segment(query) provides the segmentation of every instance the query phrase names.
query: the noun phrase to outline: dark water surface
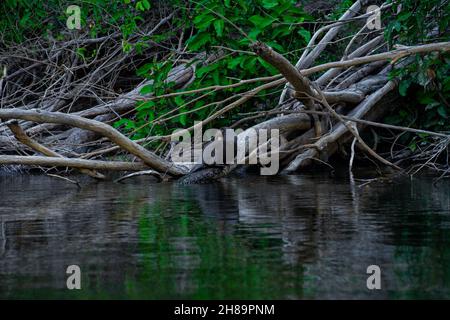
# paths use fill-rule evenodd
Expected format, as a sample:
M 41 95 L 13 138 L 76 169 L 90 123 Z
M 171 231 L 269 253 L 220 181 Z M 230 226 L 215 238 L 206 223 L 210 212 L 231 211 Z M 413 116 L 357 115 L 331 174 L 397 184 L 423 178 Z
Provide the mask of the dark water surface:
M 374 184 L 359 190 L 352 189 L 348 180 L 318 176 L 306 176 L 235 178 L 211 185 L 183 186 L 172 184 L 159 184 L 136 180 L 121 184 L 107 183 L 89 183 L 79 190 L 72 184 L 51 177 L 4 175 L 0 177 L 0 298 L 145 298 L 253 299 L 344 298 L 450 298 L 450 182 L 444 181 L 433 186 L 431 179 L 404 180 L 398 183 Z M 66 267 L 73 264 L 80 265 L 82 276 L 82 290 L 66 290 Z M 366 288 L 366 268 L 370 265 L 379 265 L 381 269 L 382 289 L 374 292 Z

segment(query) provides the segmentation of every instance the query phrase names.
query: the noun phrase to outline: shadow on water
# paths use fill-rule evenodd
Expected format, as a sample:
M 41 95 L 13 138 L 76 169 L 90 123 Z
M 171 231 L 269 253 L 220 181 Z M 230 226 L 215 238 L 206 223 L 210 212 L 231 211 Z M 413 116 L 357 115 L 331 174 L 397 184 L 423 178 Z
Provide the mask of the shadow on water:
M 444 181 L 434 187 L 429 179 L 407 180 L 394 184 L 376 184 L 354 191 L 346 180 L 319 176 L 255 177 L 243 179 L 235 178 L 208 185 L 183 186 L 172 184 L 157 184 L 137 180 L 122 184 L 104 183 L 91 183 L 79 190 L 66 182 L 42 176 L 6 176 L 0 176 L 0 298 L 174 298 L 225 299 L 373 298 L 450 298 L 450 183 Z M 73 264 L 79 265 L 82 273 L 82 290 L 67 290 L 66 285 L 66 267 Z M 381 267 L 382 290 L 366 289 L 366 267 L 374 264 Z

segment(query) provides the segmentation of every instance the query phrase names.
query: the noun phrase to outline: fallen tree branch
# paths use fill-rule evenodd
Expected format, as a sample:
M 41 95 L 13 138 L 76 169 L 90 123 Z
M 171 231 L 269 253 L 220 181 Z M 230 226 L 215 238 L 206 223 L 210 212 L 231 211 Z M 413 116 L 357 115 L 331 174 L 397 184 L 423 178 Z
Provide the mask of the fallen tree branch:
M 252 49 L 263 59 L 277 69 L 294 88 L 295 92 L 294 96 L 303 102 L 309 110 L 315 110 L 315 107 L 313 99 L 318 97 L 318 93 L 311 85 L 309 79 L 304 76 L 283 56 L 262 42 L 258 42 L 252 45 Z M 318 138 L 321 134 L 322 128 L 319 120 L 317 116 L 313 114 L 315 133 Z
M 283 56 L 262 42 L 258 42 L 251 46 L 257 55 L 258 55 L 277 69 L 294 88 L 298 93 L 305 93 L 306 95 L 315 97 L 318 95 L 314 91 L 310 84 L 309 80 L 304 76 Z M 312 106 L 312 102 L 310 98 L 304 99 L 305 105 Z
M 391 51 L 384 53 L 343 61 L 338 61 L 324 64 L 300 71 L 301 75 L 306 76 L 319 72 L 333 68 L 340 68 L 354 66 L 377 61 L 388 60 L 397 56 L 400 54 L 405 54 L 409 55 L 417 53 L 423 53 L 435 51 L 450 51 L 450 42 L 443 42 L 441 43 L 431 44 L 406 48 L 398 50 Z M 288 81 L 284 78 L 282 78 L 262 85 L 255 88 L 242 94 L 243 96 L 239 99 L 226 106 L 203 121 L 203 124 L 206 124 L 220 116 L 241 105 L 249 100 L 261 91 L 285 84 Z M 190 131 L 194 129 L 194 126 L 192 126 L 186 130 Z M 167 136 L 162 137 L 167 139 Z
M 110 140 L 115 143 L 123 149 L 129 152 L 145 162 L 149 166 L 161 172 L 166 172 L 172 175 L 183 175 L 186 171 L 176 166 L 172 163 L 161 158 L 126 137 L 115 129 L 108 125 L 97 121 L 70 114 L 66 114 L 57 112 L 51 112 L 27 110 L 9 109 L 2 109 L 0 112 L 0 119 L 19 119 L 43 123 L 45 122 L 62 124 L 96 132 L 106 137 Z
M 348 56 L 347 60 L 353 59 L 367 54 L 377 46 L 383 41 L 384 37 L 382 35 L 377 37 L 376 37 L 371 40 L 365 44 L 361 46 L 354 51 Z M 338 75 L 341 70 L 341 68 L 333 68 L 328 70 L 316 80 L 316 83 L 320 86 L 322 86 L 329 82 L 332 78 Z
M 412 47 L 376 55 L 372 55 L 361 58 L 357 58 L 344 61 L 338 61 L 325 64 L 302 70 L 300 72 L 303 76 L 307 76 L 319 72 L 333 68 L 339 68 L 334 70 L 339 70 L 340 68 L 358 65 L 378 61 L 386 60 L 398 56 L 399 53 L 405 53 L 410 54 L 444 50 L 442 51 L 449 51 L 450 42 L 444 42 L 442 43 Z M 203 125 L 209 123 L 218 117 L 241 105 L 257 95 L 260 91 L 272 88 L 286 83 L 287 79 L 281 78 L 262 85 L 255 88 L 242 94 L 242 97 L 221 109 L 203 121 Z M 114 107 L 110 105 L 89 109 L 78 114 L 86 116 L 92 116 L 104 113 L 110 111 L 110 108 L 114 108 L 120 103 L 116 102 Z M 150 139 L 145 138 L 135 141 L 138 143 L 146 142 L 150 140 L 167 139 L 171 136 L 162 136 L 160 137 L 154 137 Z M 112 147 L 107 149 L 107 152 L 111 152 L 119 149 L 119 147 Z M 126 110 L 130 107 L 130 102 L 125 104 Z M 194 125 L 186 130 L 190 131 L 194 129 Z M 354 102 L 353 97 L 351 97 L 349 101 Z M 120 107 L 115 110 L 122 110 Z M 334 96 L 331 92 L 329 96 Z M 277 77 L 280 75 L 276 75 L 272 77 Z
M 259 42 L 252 46 L 256 53 L 269 63 L 279 70 L 292 85 L 297 92 L 296 97 L 300 91 L 310 97 L 304 100 L 306 105 L 311 109 L 315 106 L 312 100 L 315 100 L 323 106 L 338 120 L 342 123 L 351 134 L 355 137 L 362 148 L 375 158 L 384 164 L 392 167 L 398 170 L 402 169 L 391 163 L 380 156 L 369 147 L 367 145 L 362 139 L 356 130 L 341 117 L 329 104 L 318 86 L 314 87 L 312 86 L 307 78 L 301 75 L 297 69 L 286 59 L 281 55 L 263 43 Z M 317 141 L 317 149 L 321 150 L 321 144 Z
M 450 134 L 446 134 L 442 133 L 419 129 L 412 128 L 387 124 L 355 118 L 350 116 L 340 115 L 340 117 L 346 120 L 371 126 L 383 128 L 388 129 L 403 131 L 421 134 L 425 134 L 445 138 L 450 138 Z M 323 115 L 327 115 L 330 113 L 321 111 L 315 111 L 304 110 L 300 111 L 295 111 L 292 113 L 296 113 L 300 112 L 303 113 L 307 113 Z M 284 111 L 284 113 L 290 113 L 285 111 Z
M 301 70 L 310 67 L 320 54 L 338 33 L 344 24 L 349 22 L 366 18 L 373 14 L 372 11 L 353 18 L 355 14 L 359 12 L 363 4 L 361 0 L 357 0 L 339 19 L 337 22 L 322 27 L 314 33 L 309 42 L 295 66 L 299 70 Z M 283 103 L 289 88 L 285 86 L 280 96 L 279 104 Z M 316 46 L 315 43 L 319 36 L 326 31 L 328 31 Z M 383 4 L 380 10 L 383 10 L 391 6 L 391 4 Z M 374 41 L 375 44 L 383 37 L 378 37 L 378 40 Z M 355 50 L 355 55 L 359 54 Z
M 360 136 L 357 129 L 353 128 L 352 125 L 346 122 L 328 103 L 325 97 L 317 87 L 317 91 L 318 91 L 322 98 L 320 101 L 323 106 L 337 119 L 344 125 L 347 129 L 355 138 L 363 149 L 373 157 L 382 163 L 398 170 L 402 170 L 401 168 L 380 156 L 368 146 Z
M 52 150 L 40 144 L 34 140 L 27 136 L 27 135 L 24 131 L 20 126 L 16 120 L 7 123 L 7 125 L 18 141 L 29 147 L 34 150 L 43 154 L 50 157 L 57 157 L 64 158 L 63 156 Z M 88 169 L 80 169 L 80 173 L 81 172 L 90 176 L 97 179 L 105 179 L 105 176 L 95 171 Z
M 393 59 L 400 57 L 402 58 L 414 54 L 421 53 L 425 53 L 434 51 L 438 51 L 445 52 L 450 51 L 450 42 L 441 42 L 439 43 L 428 44 L 404 48 L 383 53 L 366 56 L 343 61 L 333 62 L 322 64 L 318 66 L 307 69 L 308 74 L 319 72 L 327 69 L 334 68 L 340 68 L 347 67 L 364 64 L 377 61 Z M 301 72 L 303 75 L 304 73 L 302 70 Z
M 328 157 L 335 151 L 330 149 L 337 140 L 342 138 L 348 130 L 344 124 L 340 123 L 331 133 L 319 139 L 315 144 L 318 148 L 312 148 L 296 156 L 283 171 L 285 173 L 290 173 L 294 172 L 306 164 L 306 161 L 318 157 L 319 153 L 318 149 L 323 151 L 327 151 Z M 369 96 L 354 109 L 348 116 L 358 119 L 360 119 L 366 115 L 379 100 L 396 87 L 395 81 L 389 81 L 388 83 L 371 95 Z
M 80 159 L 36 156 L 22 156 L 0 155 L 0 165 L 24 165 L 33 166 L 56 167 L 69 167 L 81 169 L 120 171 L 135 171 L 148 170 L 148 166 L 143 163 L 133 162 L 109 161 L 104 161 Z
M 360 0 L 357 0 L 339 19 L 338 21 L 332 24 L 324 26 L 317 30 L 311 38 L 309 42 L 307 47 L 298 61 L 294 66 L 299 69 L 303 69 L 309 67 L 325 48 L 328 44 L 337 34 L 344 24 L 349 22 L 349 19 L 353 17 L 360 10 L 362 5 Z M 315 47 L 314 45 L 316 41 L 321 34 L 328 30 L 328 31 L 318 44 Z M 367 14 L 365 14 L 358 18 L 362 19 L 366 18 Z M 311 51 L 309 50 L 313 47 L 315 48 Z

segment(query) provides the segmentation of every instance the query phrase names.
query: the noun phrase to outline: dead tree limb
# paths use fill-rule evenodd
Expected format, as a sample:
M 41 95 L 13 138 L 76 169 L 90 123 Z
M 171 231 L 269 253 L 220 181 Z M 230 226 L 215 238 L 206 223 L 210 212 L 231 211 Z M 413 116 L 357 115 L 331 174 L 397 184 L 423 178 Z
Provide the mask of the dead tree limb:
M 331 133 L 318 140 L 315 144 L 318 148 L 312 148 L 296 156 L 283 171 L 285 173 L 289 173 L 294 172 L 303 166 L 307 165 L 311 160 L 319 156 L 319 150 L 327 153 L 329 157 L 336 149 L 334 145 L 336 141 L 342 138 L 348 131 L 344 124 L 340 123 Z M 357 119 L 363 118 L 371 109 L 379 101 L 388 93 L 394 89 L 396 85 L 394 81 L 389 81 L 386 85 L 368 97 L 355 108 L 349 115 L 351 117 Z
M 296 68 L 285 58 L 274 50 L 262 43 L 258 42 L 253 48 L 257 54 L 280 71 L 284 76 L 293 86 L 297 92 L 296 96 L 298 97 L 298 92 L 302 92 L 309 96 L 306 101 L 305 105 L 309 106 L 309 109 L 313 108 L 314 104 L 313 100 L 318 101 L 323 106 L 338 120 L 342 123 L 345 127 L 357 140 L 363 149 L 375 158 L 386 165 L 393 167 L 396 169 L 401 170 L 399 167 L 391 163 L 380 156 L 367 146 L 358 133 L 352 126 L 343 119 L 340 116 L 329 104 L 326 98 L 318 86 L 314 88 L 306 77 L 302 76 Z M 321 144 L 315 144 L 320 151 Z
M 314 99 L 319 97 L 318 93 L 313 88 L 308 78 L 307 78 L 300 73 L 297 68 L 292 65 L 286 58 L 262 42 L 258 42 L 252 45 L 252 47 L 256 54 L 276 68 L 294 88 L 295 92 L 294 96 L 303 102 L 309 110 L 315 110 Z M 315 132 L 318 138 L 321 134 L 322 128 L 317 115 L 313 115 Z
M 56 167 L 68 167 L 82 169 L 117 171 L 135 171 L 148 170 L 148 166 L 143 163 L 135 162 L 107 161 L 90 160 L 67 158 L 37 156 L 22 156 L 0 155 L 0 165 L 22 165 L 33 166 Z
M 126 137 L 117 130 L 106 124 L 93 120 L 70 114 L 55 112 L 50 112 L 29 110 L 9 109 L 2 109 L 0 112 L 0 119 L 18 119 L 32 121 L 40 123 L 56 123 L 75 127 L 96 132 L 106 137 L 110 140 L 115 143 L 123 149 L 134 155 L 146 163 L 150 167 L 162 172 L 166 172 L 172 175 L 183 175 L 186 171 L 170 162 L 163 159 Z
M 401 168 L 378 155 L 377 153 L 370 148 L 360 136 L 358 132 L 353 128 L 351 124 L 345 121 L 328 103 L 325 97 L 321 92 L 320 89 L 317 89 L 322 98 L 320 101 L 321 103 L 334 117 L 340 121 L 355 138 L 363 149 L 373 157 L 379 161 L 384 164 L 392 167 L 398 170 L 402 170 Z
M 315 97 L 318 95 L 314 91 L 310 84 L 309 80 L 304 76 L 283 56 L 262 42 L 258 42 L 251 46 L 257 55 L 258 55 L 277 69 L 293 87 L 298 93 L 303 93 L 309 96 Z M 304 100 L 305 105 L 312 107 L 313 105 L 311 98 L 307 97 Z
M 389 60 L 391 59 L 397 61 L 400 59 L 413 54 L 430 52 L 434 51 L 438 51 L 443 52 L 450 51 L 450 42 L 441 42 L 439 43 L 428 44 L 404 48 L 383 53 L 371 55 L 363 57 L 359 57 L 352 59 L 343 61 L 326 63 L 318 66 L 314 67 L 308 69 L 308 73 L 315 73 L 324 70 L 332 68 L 340 68 L 354 66 L 382 60 Z
M 42 145 L 28 136 L 20 126 L 16 120 L 7 123 L 7 125 L 18 141 L 29 147 L 34 150 L 46 156 L 51 157 L 56 157 L 65 158 L 53 150 L 52 150 Z M 97 179 L 105 179 L 104 175 L 92 170 L 88 169 L 80 169 L 80 173 L 81 172 L 90 176 Z

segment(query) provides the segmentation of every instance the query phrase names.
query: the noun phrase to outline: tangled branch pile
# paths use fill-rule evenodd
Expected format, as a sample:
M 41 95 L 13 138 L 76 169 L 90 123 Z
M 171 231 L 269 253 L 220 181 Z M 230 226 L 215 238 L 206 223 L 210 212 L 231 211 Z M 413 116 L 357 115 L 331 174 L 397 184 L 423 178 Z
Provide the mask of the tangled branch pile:
M 298 23 L 300 30 L 294 33 L 297 22 L 285 23 L 254 15 L 252 21 L 261 31 L 249 32 L 235 22 L 202 3 L 190 2 L 176 8 L 164 2 L 150 5 L 149 1 L 137 1 L 136 6 L 146 19 L 132 19 L 133 32 L 127 32 L 124 24 L 92 37 L 95 21 L 84 21 L 91 26 L 90 32 L 62 29 L 57 36 L 50 31 L 44 36 L 31 33 L 20 41 L 7 39 L 4 31 L 0 54 L 0 64 L 4 70 L 0 83 L 0 165 L 23 165 L 41 168 L 73 168 L 96 179 L 104 179 L 107 171 L 134 171 L 155 175 L 162 179 L 181 178 L 185 182 L 204 182 L 223 177 L 235 169 L 236 165 L 204 167 L 194 170 L 171 161 L 170 129 L 179 124 L 192 131 L 194 120 L 202 120 L 202 125 L 241 127 L 256 129 L 279 129 L 282 136 L 279 154 L 283 173 L 297 172 L 317 161 L 324 163 L 337 151 L 345 151 L 348 142 L 352 142 L 352 160 L 355 143 L 368 156 L 381 164 L 400 170 L 405 159 L 414 165 L 408 169 L 416 171 L 425 166 L 441 171 L 444 176 L 449 170 L 447 154 L 450 136 L 445 132 L 416 129 L 379 122 L 393 110 L 398 83 L 403 91 L 407 90 L 399 72 L 428 54 L 447 63 L 450 42 L 441 41 L 448 32 L 448 25 L 434 25 L 431 18 L 426 41 L 405 45 L 399 37 L 393 37 L 394 45 L 385 40 L 385 29 L 371 28 L 368 23 L 379 13 L 398 11 L 396 18 L 405 12 L 394 3 L 383 3 L 377 10 L 367 12 L 371 1 L 357 0 L 335 21 L 324 22 L 320 28 L 313 22 Z M 375 128 L 401 133 L 410 132 L 426 138 L 428 142 L 420 153 L 405 147 L 379 152 L 364 141 L 362 134 L 365 128 Z M 261 40 L 267 28 L 281 31 L 291 42 L 308 43 L 303 49 L 280 54 L 280 43 Z M 249 70 L 256 70 L 257 63 L 267 74 L 245 79 L 229 76 L 225 81 L 219 71 L 224 60 L 232 70 L 250 64 Z M 219 40 L 224 37 L 225 26 L 234 31 L 231 38 L 246 46 L 246 50 L 227 43 L 216 45 L 206 36 L 214 30 Z M 194 19 L 194 27 L 175 22 L 190 20 L 187 14 L 193 5 L 206 13 Z M 268 10 L 287 4 L 299 10 L 291 1 L 265 0 L 262 7 Z M 433 1 L 442 4 L 438 12 L 448 9 L 447 1 Z M 211 78 L 210 82 L 201 82 L 205 75 Z M 299 53 L 296 64 L 289 61 Z M 238 137 L 236 143 L 246 143 Z M 224 5 L 233 8 L 228 0 Z

